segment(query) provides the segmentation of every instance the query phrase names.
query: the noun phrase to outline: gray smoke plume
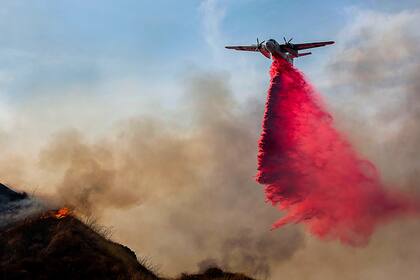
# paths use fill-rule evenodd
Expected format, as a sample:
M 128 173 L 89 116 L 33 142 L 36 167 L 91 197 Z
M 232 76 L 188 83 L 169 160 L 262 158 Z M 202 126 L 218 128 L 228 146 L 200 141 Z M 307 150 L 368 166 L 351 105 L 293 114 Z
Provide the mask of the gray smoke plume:
M 371 14 L 366 16 L 371 20 L 364 18 L 364 22 L 350 30 L 351 36 L 346 38 L 340 50 L 328 66 L 331 85 L 329 89 L 331 103 L 344 131 L 348 131 L 355 144 L 366 154 L 377 163 L 385 178 L 391 184 L 413 190 L 419 190 L 419 182 L 417 174 L 420 170 L 420 158 L 418 153 L 420 140 L 420 127 L 417 123 L 420 119 L 420 51 L 418 47 L 420 42 L 420 34 L 414 28 L 420 23 L 419 12 L 405 12 L 394 16 Z
M 47 209 L 46 205 L 39 200 L 33 197 L 28 196 L 26 193 L 22 193 L 16 192 L 4 185 L 0 183 L 0 229 L 1 229 L 23 219 L 46 210 Z
M 79 213 L 99 217 L 101 222 L 115 229 L 114 236 L 143 255 L 149 255 L 156 264 L 161 266 L 163 272 L 171 274 L 198 270 L 205 260 L 212 259 L 214 264 L 223 268 L 243 272 L 265 278 L 270 276 L 272 265 L 288 260 L 303 244 L 303 237 L 300 229 L 291 227 L 279 232 L 270 231 L 271 224 L 278 215 L 277 211 L 265 203 L 262 188 L 254 182 L 256 152 L 263 107 L 263 99 L 240 102 L 234 99 L 226 78 L 221 75 L 212 73 L 196 73 L 186 79 L 185 93 L 178 108 L 169 114 L 150 113 L 117 122 L 104 133 L 91 138 L 84 130 L 64 127 L 49 137 L 49 141 L 41 147 L 32 161 L 26 160 L 20 172 L 16 172 L 16 181 L 30 182 L 31 187 L 40 186 L 38 190 L 52 190 L 47 194 L 56 204 L 73 207 Z M 31 172 L 25 168 L 37 169 L 38 175 L 21 179 Z M 15 182 L 10 174 L 7 180 Z

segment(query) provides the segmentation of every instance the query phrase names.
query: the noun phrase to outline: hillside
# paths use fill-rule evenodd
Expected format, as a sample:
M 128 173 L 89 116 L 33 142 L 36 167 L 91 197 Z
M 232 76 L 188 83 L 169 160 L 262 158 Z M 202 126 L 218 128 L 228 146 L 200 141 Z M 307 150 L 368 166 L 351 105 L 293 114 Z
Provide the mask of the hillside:
M 66 208 L 55 211 L 43 211 L 3 226 L 0 232 L 0 279 L 142 279 L 147 280 L 158 279 L 162 280 L 167 279 L 159 277 L 144 264 L 139 262 L 134 252 L 127 247 L 111 241 L 92 223 L 84 223 L 68 212 Z M 29 199 L 25 194 L 16 193 L 2 184 L 0 191 L 1 210 L 0 217 L 10 217 L 10 213 L 14 213 L 20 203 Z M 226 273 L 217 268 L 211 268 L 202 274 L 182 274 L 176 279 L 183 280 L 204 280 L 217 279 L 246 280 L 251 279 L 240 274 Z
M 71 216 L 60 218 L 50 215 L 46 217 L 41 215 L 21 222 L 12 227 L 0 232 L 0 279 L 132 279 L 157 279 L 157 277 L 138 262 L 135 254 L 128 248 L 114 242 L 107 240 L 77 219 Z

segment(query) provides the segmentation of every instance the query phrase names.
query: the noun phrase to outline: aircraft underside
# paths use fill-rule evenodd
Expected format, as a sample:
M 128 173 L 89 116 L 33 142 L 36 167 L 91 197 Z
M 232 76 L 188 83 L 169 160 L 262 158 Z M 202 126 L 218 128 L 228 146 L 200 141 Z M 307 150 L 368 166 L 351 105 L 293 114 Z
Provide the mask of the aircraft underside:
M 291 54 L 282 52 L 278 52 L 274 55 L 272 56 L 275 56 L 280 57 L 284 59 L 293 65 L 293 58 L 294 58 Z

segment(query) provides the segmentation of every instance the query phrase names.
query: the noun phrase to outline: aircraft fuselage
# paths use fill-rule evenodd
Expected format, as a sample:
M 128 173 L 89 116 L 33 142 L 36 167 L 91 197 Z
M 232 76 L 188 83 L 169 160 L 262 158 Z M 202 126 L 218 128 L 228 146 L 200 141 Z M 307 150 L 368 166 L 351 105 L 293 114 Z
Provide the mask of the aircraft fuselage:
M 290 48 L 286 47 L 282 47 L 277 41 L 273 39 L 270 39 L 262 45 L 262 48 L 264 48 L 269 52 L 270 52 L 272 56 L 277 57 L 281 57 L 289 62 L 289 63 L 293 64 L 293 58 L 298 57 L 297 52 Z

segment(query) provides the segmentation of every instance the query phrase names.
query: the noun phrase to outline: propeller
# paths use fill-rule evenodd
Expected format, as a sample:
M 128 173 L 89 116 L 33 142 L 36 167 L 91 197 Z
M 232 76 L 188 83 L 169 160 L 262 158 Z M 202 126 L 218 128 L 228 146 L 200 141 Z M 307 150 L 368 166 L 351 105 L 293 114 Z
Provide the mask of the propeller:
M 262 46 L 262 44 L 266 41 L 264 40 L 261 42 L 260 43 L 258 38 L 257 37 L 257 49 L 260 50 Z
M 291 38 L 287 41 L 285 37 L 283 37 L 283 39 L 286 45 L 292 45 L 290 46 L 294 45 L 290 42 L 294 39 L 292 38 Z

